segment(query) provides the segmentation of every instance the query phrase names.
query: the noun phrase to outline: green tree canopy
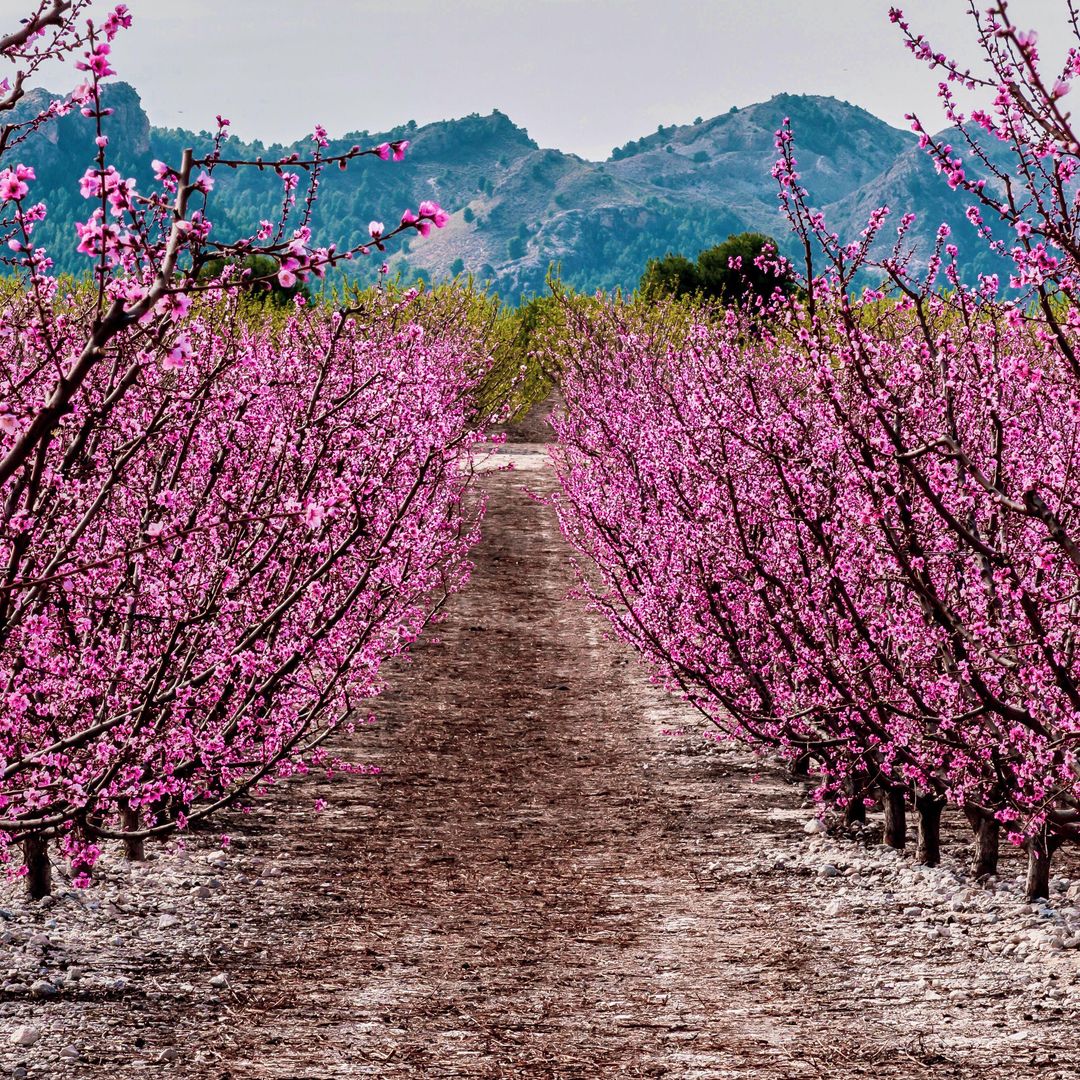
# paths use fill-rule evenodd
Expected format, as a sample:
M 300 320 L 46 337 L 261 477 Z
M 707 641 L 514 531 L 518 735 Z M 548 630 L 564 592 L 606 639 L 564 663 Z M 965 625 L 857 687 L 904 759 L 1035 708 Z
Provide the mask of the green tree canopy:
M 699 274 L 696 265 L 683 255 L 670 253 L 662 258 L 650 258 L 640 284 L 641 293 L 651 296 L 667 296 L 678 297 L 694 294 L 701 291 Z
M 778 246 L 773 239 L 761 233 L 744 232 L 700 253 L 694 263 L 682 255 L 670 253 L 662 258 L 649 260 L 640 283 L 640 291 L 647 296 L 668 296 L 677 297 L 699 295 L 727 304 L 738 303 L 750 295 L 768 299 L 778 290 L 789 295 L 795 287 L 791 273 L 777 274 L 772 267 L 762 267 L 756 262 L 766 249 L 775 252 Z
M 270 256 L 260 254 L 246 256 L 242 261 L 236 263 L 247 276 L 249 283 L 245 289 L 253 298 L 281 307 L 289 305 L 298 293 L 308 301 L 312 299 L 311 291 L 308 285 L 298 282 L 294 285 L 287 287 L 281 285 L 277 278 L 279 267 L 278 261 Z M 210 279 L 215 278 L 221 274 L 226 264 L 224 259 L 214 258 L 205 263 L 200 271 L 199 278 Z

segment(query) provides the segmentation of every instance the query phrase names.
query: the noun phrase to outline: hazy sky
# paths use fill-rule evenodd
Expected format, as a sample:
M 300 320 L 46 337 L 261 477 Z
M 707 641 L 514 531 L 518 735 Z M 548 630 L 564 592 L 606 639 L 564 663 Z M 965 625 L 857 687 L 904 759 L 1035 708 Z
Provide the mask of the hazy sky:
M 900 126 L 907 110 L 935 115 L 935 76 L 912 60 L 887 17 L 888 0 L 420 0 L 127 0 L 136 24 L 116 42 L 113 66 L 139 90 L 153 124 L 209 128 L 217 111 L 228 115 L 240 137 L 292 141 L 321 121 L 334 136 L 361 129 L 381 130 L 412 118 L 420 123 L 500 108 L 540 142 L 591 158 L 605 158 L 613 147 L 654 130 L 658 124 L 684 123 L 764 99 L 779 91 L 828 94 L 849 100 Z M 903 6 L 910 19 L 945 50 L 973 58 L 966 0 L 911 0 Z M 1064 47 L 1063 0 L 1012 0 L 1009 10 L 1018 24 L 1040 29 L 1044 45 Z M 0 0 L 0 33 L 27 13 L 31 0 Z

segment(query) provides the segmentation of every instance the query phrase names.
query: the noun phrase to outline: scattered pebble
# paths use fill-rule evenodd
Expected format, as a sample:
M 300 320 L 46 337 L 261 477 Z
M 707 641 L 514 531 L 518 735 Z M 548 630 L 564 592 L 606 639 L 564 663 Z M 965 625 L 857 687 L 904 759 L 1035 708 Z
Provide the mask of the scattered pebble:
M 27 1048 L 36 1044 L 41 1037 L 41 1032 L 39 1028 L 31 1025 L 21 1025 L 14 1030 L 9 1041 L 16 1046 Z
M 56 986 L 50 981 L 43 979 L 38 979 L 31 984 L 30 991 L 32 996 L 36 998 L 48 998 L 55 997 L 59 992 Z

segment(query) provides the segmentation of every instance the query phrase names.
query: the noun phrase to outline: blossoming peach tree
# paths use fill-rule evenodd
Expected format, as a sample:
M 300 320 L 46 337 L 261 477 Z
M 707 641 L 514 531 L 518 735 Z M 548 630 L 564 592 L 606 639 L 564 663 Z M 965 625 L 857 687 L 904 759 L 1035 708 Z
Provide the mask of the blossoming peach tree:
M 43 0 L 0 45 L 15 74 L 0 83 L 0 114 L 10 114 L 41 65 L 69 59 L 85 81 L 29 120 L 0 127 L 0 231 L 7 274 L 0 299 L 0 682 L 0 842 L 22 845 L 32 893 L 49 889 L 48 842 L 57 837 L 83 881 L 106 838 L 122 838 L 135 858 L 145 837 L 167 834 L 301 769 L 336 766 L 323 743 L 361 716 L 386 659 L 405 650 L 464 580 L 482 506 L 469 494 L 470 450 L 488 421 L 472 407 L 472 393 L 487 364 L 482 344 L 464 322 L 416 315 L 411 294 L 341 310 L 298 300 L 286 318 L 250 301 L 250 290 L 274 278 L 286 288 L 378 250 L 396 235 L 443 227 L 448 215 L 432 201 L 406 211 L 393 229 L 373 220 L 368 243 L 346 250 L 315 244 L 308 222 L 325 172 L 365 158 L 401 160 L 406 141 L 329 155 L 326 131 L 316 127 L 309 156 L 250 162 L 223 158 L 224 118 L 210 155 L 156 163 L 151 187 L 119 173 L 109 160 L 109 111 L 102 98 L 112 43 L 133 18 L 124 4 L 95 21 L 90 0 Z M 52 121 L 75 110 L 87 121 L 88 167 L 79 187 L 89 209 L 71 240 L 87 257 L 88 283 L 61 282 L 33 235 L 48 209 L 34 198 L 33 147 Z M 281 180 L 281 215 L 238 237 L 219 236 L 213 228 L 212 195 L 222 169 L 273 169 Z
M 807 255 L 800 295 L 705 317 L 581 303 L 567 307 L 568 332 L 553 345 L 567 403 L 555 459 L 562 490 L 556 503 L 565 534 L 582 555 L 582 589 L 670 686 L 680 690 L 726 734 L 817 766 L 821 795 L 835 795 L 856 821 L 876 788 L 885 799 L 885 842 L 903 847 L 907 804 L 919 812 L 919 859 L 937 862 L 939 817 L 946 800 L 963 807 L 975 831 L 975 875 L 996 872 L 999 830 L 1028 850 L 1028 895 L 1047 896 L 1051 853 L 1063 842 L 1080 840 L 1080 689 L 1077 684 L 1080 577 L 1076 484 L 1080 443 L 1075 176 L 1080 146 L 1062 103 L 1080 67 L 1080 21 L 1071 2 L 1065 12 L 1078 41 L 1057 76 L 1043 76 L 1034 34 L 1013 27 L 1004 2 L 985 14 L 972 9 L 987 65 L 979 76 L 938 54 L 893 11 L 914 52 L 946 75 L 941 94 L 973 166 L 946 141 L 912 122 L 949 186 L 973 199 L 967 214 L 981 239 L 1014 262 L 1008 291 L 992 275 L 964 282 L 958 248 L 943 226 L 931 251 L 919 254 L 908 241 L 914 217 L 905 214 L 886 243 L 887 207 L 874 211 L 861 237 L 846 243 L 831 231 L 800 182 L 791 130 L 778 131 L 776 176 L 783 208 Z M 955 84 L 994 95 L 990 108 L 964 116 L 954 97 Z M 975 130 L 1010 148 L 1015 168 L 997 167 Z M 1015 243 L 996 240 L 986 220 L 1011 225 Z

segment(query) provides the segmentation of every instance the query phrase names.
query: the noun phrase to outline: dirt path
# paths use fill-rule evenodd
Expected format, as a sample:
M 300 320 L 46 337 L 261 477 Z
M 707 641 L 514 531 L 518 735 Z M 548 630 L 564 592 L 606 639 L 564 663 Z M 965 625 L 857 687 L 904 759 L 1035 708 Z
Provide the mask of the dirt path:
M 654 689 L 582 605 L 565 599 L 572 578 L 551 513 L 521 490 L 551 488 L 541 446 L 512 446 L 520 469 L 486 475 L 491 506 L 472 584 L 453 604 L 449 623 L 394 675 L 359 755 L 386 768 L 378 779 L 336 778 L 279 793 L 226 827 L 236 838 L 227 866 L 174 873 L 181 927 L 162 931 L 164 917 L 133 902 L 131 923 L 110 960 L 126 970 L 127 986 L 117 993 L 83 993 L 7 1011 L 12 1020 L 57 1023 L 82 1047 L 82 1063 L 36 1066 L 30 1050 L 27 1075 L 135 1076 L 174 1047 L 169 1074 L 220 1080 L 352 1077 L 417 1078 L 803 1078 L 1072 1077 L 1078 1062 L 1076 1001 L 1064 995 L 1022 1021 L 1023 990 L 992 995 L 968 1012 L 926 986 L 971 986 L 1000 963 L 974 940 L 960 949 L 915 936 L 901 925 L 902 889 L 867 891 L 867 904 L 840 905 L 832 888 L 807 869 L 800 791 L 736 753 L 708 752 L 679 704 Z M 330 809 L 313 816 L 310 801 L 322 794 Z M 212 890 L 199 884 L 208 872 L 221 874 Z
M 294 969 L 292 1001 L 275 1009 L 274 1026 L 309 1034 L 279 1046 L 270 1071 L 260 1031 L 239 1032 L 233 1074 L 282 1076 L 341 1075 L 451 1077 L 762 1076 L 764 1062 L 784 1060 L 783 1016 L 801 1007 L 783 993 L 791 947 L 770 933 L 747 954 L 746 929 L 758 919 L 753 899 L 727 896 L 701 877 L 706 849 L 743 857 L 751 840 L 742 818 L 738 838 L 715 833 L 722 824 L 697 804 L 698 791 L 665 774 L 679 769 L 658 731 L 679 721 L 679 706 L 645 686 L 621 649 L 601 641 L 597 620 L 565 597 L 571 582 L 566 554 L 549 511 L 523 495 L 521 485 L 548 488 L 539 446 L 515 447 L 522 471 L 488 476 L 491 501 L 474 581 L 458 600 L 440 643 L 424 645 L 407 674 L 377 707 L 386 774 L 378 783 L 341 785 L 318 831 L 296 844 L 285 870 L 297 881 L 329 876 L 341 899 L 298 895 L 288 917 L 272 927 L 271 963 L 256 971 L 250 953 L 228 958 L 228 969 L 245 971 L 245 990 L 265 1000 L 281 989 L 281 959 Z

